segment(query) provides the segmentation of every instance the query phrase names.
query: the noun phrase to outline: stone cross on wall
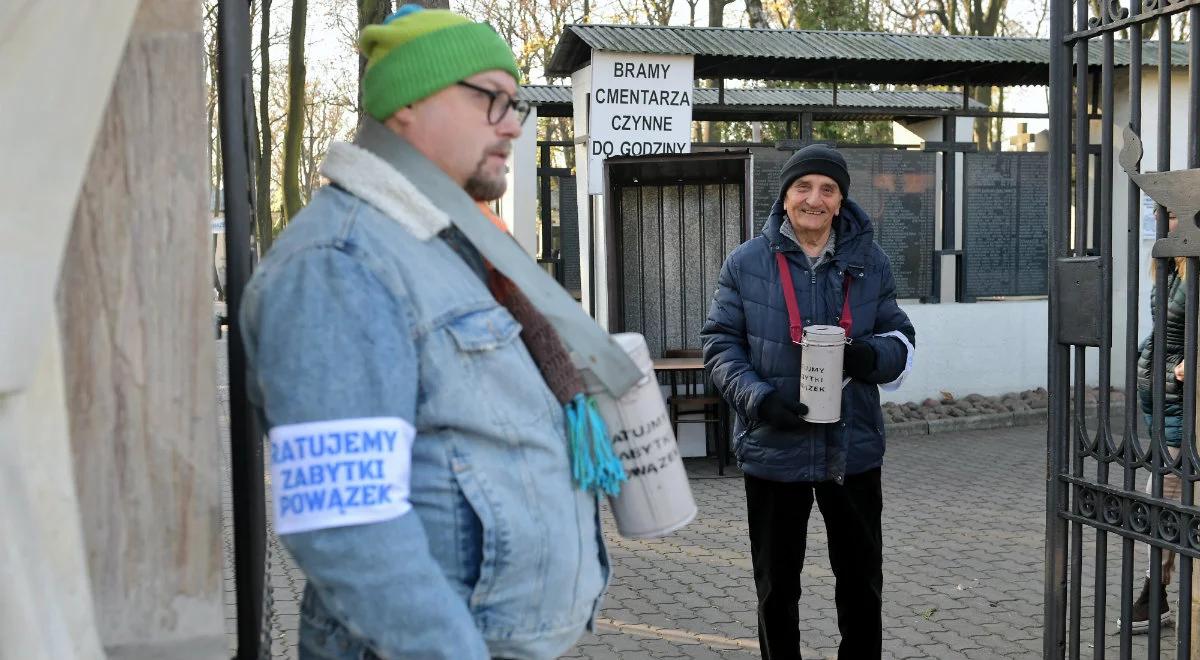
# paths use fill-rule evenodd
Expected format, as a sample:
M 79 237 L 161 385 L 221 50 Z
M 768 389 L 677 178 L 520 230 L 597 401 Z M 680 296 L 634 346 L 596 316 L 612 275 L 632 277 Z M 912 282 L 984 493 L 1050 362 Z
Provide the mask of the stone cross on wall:
M 1009 143 L 1016 146 L 1016 151 L 1028 151 L 1028 145 L 1033 144 L 1035 140 L 1036 135 L 1028 132 L 1028 123 L 1022 122 L 1017 124 L 1017 134 L 1009 138 Z

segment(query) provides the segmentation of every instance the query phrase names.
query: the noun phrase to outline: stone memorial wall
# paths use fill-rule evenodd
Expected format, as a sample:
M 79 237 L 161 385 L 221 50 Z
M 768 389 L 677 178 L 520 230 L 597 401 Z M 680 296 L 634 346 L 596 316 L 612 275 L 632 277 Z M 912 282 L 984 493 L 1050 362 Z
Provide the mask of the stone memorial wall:
M 968 300 L 986 297 L 1047 295 L 1047 251 L 1049 160 L 1047 153 L 965 153 L 963 207 L 963 296 Z

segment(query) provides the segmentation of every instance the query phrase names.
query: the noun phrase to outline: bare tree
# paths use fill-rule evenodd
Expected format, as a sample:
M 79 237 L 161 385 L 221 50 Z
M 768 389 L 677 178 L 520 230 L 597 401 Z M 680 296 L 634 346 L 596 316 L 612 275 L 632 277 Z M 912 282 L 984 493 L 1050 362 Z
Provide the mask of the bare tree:
M 284 221 L 289 221 L 301 209 L 303 202 L 300 190 L 299 171 L 304 124 L 305 78 L 305 37 L 307 0 L 293 0 L 289 46 L 288 89 L 288 107 L 284 146 L 283 181 Z
M 916 32 L 977 36 L 1004 36 L 1013 27 L 1006 17 L 1007 0 L 884 0 L 892 16 L 906 22 Z M 980 117 L 975 120 L 975 142 L 983 149 L 993 148 L 998 141 L 992 138 L 999 134 L 1001 119 Z M 998 89 L 989 85 L 983 85 L 972 88 L 971 97 L 992 109 L 998 98 Z
M 210 207 L 214 217 L 221 213 L 222 163 L 220 137 L 217 122 L 218 98 L 217 75 L 217 4 L 215 0 L 206 0 L 204 6 L 203 23 L 204 45 L 204 69 L 207 88 L 206 111 L 208 123 L 208 145 L 210 184 Z
M 689 11 L 689 18 L 688 25 L 694 27 L 696 23 L 696 9 L 698 5 L 700 0 L 684 0 L 687 2 Z
M 363 28 L 369 25 L 382 23 L 392 12 L 392 0 L 358 0 L 358 32 L 361 32 Z M 358 99 L 358 107 L 361 113 L 362 91 L 362 80 L 365 73 L 367 61 L 364 55 L 360 53 L 358 57 L 359 67 L 357 101 Z
M 420 5 L 428 9 L 450 9 L 449 4 L 449 0 L 412 0 L 412 3 Z
M 590 2 L 577 0 L 465 0 L 458 10 L 475 20 L 489 23 L 512 47 L 523 82 L 535 81 L 540 82 L 544 79 L 544 71 L 561 37 L 565 24 L 583 22 L 590 19 Z
M 674 0 L 614 0 L 615 10 L 610 17 L 613 23 L 626 23 L 633 24 L 646 23 L 654 25 L 669 25 L 672 16 L 674 7 Z
M 722 27 L 725 6 L 729 4 L 734 0 L 708 0 L 708 27 Z M 718 126 L 714 132 L 715 123 L 707 120 L 699 122 L 698 127 L 693 123 L 693 133 L 698 129 L 700 142 L 711 142 L 720 139 L 721 130 Z M 712 87 L 712 81 L 698 81 L 702 87 Z
M 268 115 L 270 88 L 270 62 L 269 49 L 271 41 L 270 22 L 270 10 L 272 0 L 261 0 L 259 53 L 260 59 L 259 84 L 259 105 L 256 178 L 256 206 L 255 211 L 259 254 L 265 254 L 273 241 L 274 230 L 273 215 L 271 205 L 271 171 L 273 144 L 271 127 Z
M 674 0 L 641 0 L 643 8 L 648 19 L 652 24 L 659 25 L 667 25 L 670 23 L 674 7 Z
M 355 90 L 343 81 L 340 86 L 336 78 L 327 73 L 318 80 L 309 81 L 306 86 L 303 110 L 305 119 L 305 130 L 300 157 L 299 174 L 300 192 L 305 204 L 311 200 L 312 195 L 321 185 L 319 168 L 333 140 L 347 137 L 354 125 L 352 118 L 355 105 L 352 99 Z
M 709 24 L 710 27 L 722 27 L 724 24 L 724 13 L 725 7 L 733 2 L 733 0 L 708 0 Z
M 746 0 L 746 8 L 749 24 L 751 28 L 767 28 L 768 26 L 762 3 L 762 0 Z
M 964 34 L 976 36 L 997 36 L 1003 24 L 1002 19 L 1007 0 L 987 0 L 986 4 L 978 0 L 958 2 L 960 0 L 934 0 L 934 15 L 949 34 Z M 997 118 L 978 117 L 974 123 L 975 141 L 981 148 L 992 149 L 999 140 L 993 141 L 992 136 L 999 133 L 1001 120 Z M 989 84 L 973 88 L 971 96 L 989 108 L 993 107 L 996 89 Z
M 216 29 L 217 3 L 213 0 L 207 0 L 204 4 L 202 25 L 205 50 L 204 63 L 204 71 L 207 89 L 206 106 L 208 137 L 207 143 L 209 179 L 208 189 L 210 210 L 214 218 L 222 212 L 222 185 L 223 177 L 220 139 L 217 121 L 217 46 Z M 211 265 L 213 286 L 217 291 L 218 300 L 225 300 L 226 293 L 217 269 L 216 262 L 213 258 Z
M 870 12 L 870 0 L 792 0 L 791 5 L 791 24 L 787 26 L 799 29 L 828 30 L 872 30 L 878 27 L 872 19 Z

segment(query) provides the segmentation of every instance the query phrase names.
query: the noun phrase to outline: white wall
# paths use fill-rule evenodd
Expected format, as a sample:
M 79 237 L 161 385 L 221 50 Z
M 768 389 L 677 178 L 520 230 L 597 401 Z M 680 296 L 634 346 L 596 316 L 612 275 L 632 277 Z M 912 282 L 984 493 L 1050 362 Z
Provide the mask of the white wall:
M 500 216 L 523 249 L 532 256 L 537 257 L 537 226 L 539 219 L 537 211 L 538 180 L 537 173 L 537 110 L 532 108 L 523 126 L 522 135 L 512 144 L 512 152 L 508 160 L 506 177 L 507 185 L 506 193 L 500 200 Z
M 974 393 L 992 395 L 1045 386 L 1047 374 L 1047 300 L 1025 300 L 996 302 L 921 304 L 902 304 L 917 332 L 917 349 L 914 368 L 897 391 L 881 391 L 883 401 L 907 402 L 940 397 L 940 392 L 946 391 L 958 398 Z
M 573 128 L 575 145 L 581 288 L 581 299 L 584 306 L 602 327 L 608 329 L 608 293 L 606 285 L 597 286 L 592 280 L 593 267 L 589 250 L 589 243 L 595 254 L 595 282 L 607 283 L 605 217 L 606 209 L 604 195 L 588 195 L 589 158 L 587 153 L 588 143 L 588 95 L 591 90 L 591 68 L 589 64 L 572 75 Z M 589 224 L 589 210 L 596 230 L 596 235 L 592 238 Z M 595 308 L 589 307 L 595 286 Z

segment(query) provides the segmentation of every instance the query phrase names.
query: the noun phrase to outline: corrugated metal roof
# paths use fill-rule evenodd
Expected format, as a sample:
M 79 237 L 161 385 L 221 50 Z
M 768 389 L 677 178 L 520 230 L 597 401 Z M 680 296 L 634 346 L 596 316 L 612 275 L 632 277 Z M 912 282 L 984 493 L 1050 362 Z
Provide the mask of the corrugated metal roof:
M 962 107 L 962 95 L 957 93 L 934 91 L 839 90 L 836 99 L 836 107 L 853 108 L 876 108 L 922 110 L 952 110 Z M 725 93 L 725 104 L 731 106 L 834 107 L 835 103 L 833 89 L 747 88 L 726 88 Z M 711 88 L 697 88 L 693 102 L 697 105 L 718 105 L 719 90 Z M 970 98 L 969 107 L 974 110 L 986 110 L 986 106 Z
M 962 107 L 962 95 L 957 93 L 936 91 L 838 90 L 836 107 L 833 92 L 827 89 L 749 88 L 726 88 L 724 105 L 735 107 L 764 107 L 796 108 L 811 107 L 830 108 L 834 107 L 904 110 L 953 110 Z M 559 105 L 568 107 L 573 103 L 571 86 L 541 85 L 527 85 L 520 88 L 518 97 L 538 106 Z M 718 106 L 719 90 L 712 88 L 698 88 L 694 90 L 693 104 L 698 109 L 708 106 Z M 972 110 L 987 110 L 986 106 L 970 98 L 968 107 Z
M 547 68 L 547 76 L 567 76 L 589 62 L 592 50 L 653 54 L 695 55 L 695 75 L 702 78 L 723 78 L 943 84 L 994 84 L 1001 85 L 1046 84 L 1051 46 L 1048 39 L 798 30 L 664 26 L 575 24 L 567 26 Z M 1175 66 L 1187 66 L 1187 45 L 1176 43 L 1172 51 Z M 1129 58 L 1128 42 L 1117 42 L 1115 64 L 1127 66 Z M 1149 65 L 1157 60 L 1157 42 L 1144 42 L 1143 61 Z M 1089 49 L 1089 63 L 1099 66 L 1101 55 L 1099 47 Z
M 517 98 L 538 106 L 549 104 L 572 104 L 572 86 L 548 85 L 524 85 L 519 88 Z

